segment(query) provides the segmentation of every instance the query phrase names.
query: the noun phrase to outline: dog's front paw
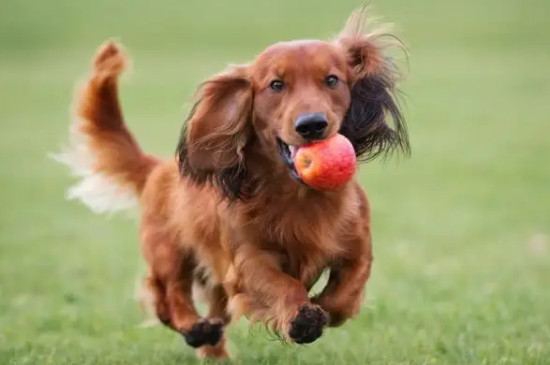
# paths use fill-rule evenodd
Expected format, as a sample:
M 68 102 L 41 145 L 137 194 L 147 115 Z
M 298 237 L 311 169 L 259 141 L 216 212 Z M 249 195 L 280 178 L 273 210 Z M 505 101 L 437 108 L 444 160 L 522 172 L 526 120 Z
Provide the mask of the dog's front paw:
M 212 320 L 202 319 L 196 323 L 187 331 L 181 331 L 184 337 L 187 344 L 192 347 L 196 348 L 205 345 L 215 345 L 219 342 L 222 337 L 223 333 L 223 321 L 219 320 Z
M 301 344 L 310 343 L 314 341 L 322 335 L 323 328 L 327 323 L 327 315 L 318 305 L 304 304 L 299 309 L 295 317 L 291 322 L 288 332 L 289 337 L 296 343 Z

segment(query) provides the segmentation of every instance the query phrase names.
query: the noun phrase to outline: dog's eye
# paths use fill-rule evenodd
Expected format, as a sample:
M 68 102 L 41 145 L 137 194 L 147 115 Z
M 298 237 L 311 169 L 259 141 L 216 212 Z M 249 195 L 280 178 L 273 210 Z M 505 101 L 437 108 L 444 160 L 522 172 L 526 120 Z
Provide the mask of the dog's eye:
M 280 79 L 276 79 L 272 81 L 271 80 L 270 87 L 271 89 L 277 92 L 279 92 L 283 91 L 285 87 L 285 83 L 281 80 Z
M 328 75 L 324 80 L 324 82 L 327 86 L 331 88 L 335 88 L 338 86 L 339 82 L 339 80 L 337 76 L 335 75 Z

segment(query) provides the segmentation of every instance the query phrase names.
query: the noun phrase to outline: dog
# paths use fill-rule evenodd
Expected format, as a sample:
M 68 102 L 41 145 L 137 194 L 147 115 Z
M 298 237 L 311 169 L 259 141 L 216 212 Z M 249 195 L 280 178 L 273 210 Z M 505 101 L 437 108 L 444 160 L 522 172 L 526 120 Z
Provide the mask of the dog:
M 351 141 L 359 161 L 366 161 L 399 150 L 407 154 L 410 150 L 405 122 L 395 96 L 399 72 L 386 50 L 398 42 L 381 28 L 365 31 L 366 13 L 364 9 L 353 13 L 342 32 L 332 41 L 304 40 L 277 43 L 268 47 L 251 63 L 233 66 L 203 83 L 197 93 L 198 98 L 182 130 L 175 157 L 164 161 L 143 152 L 124 122 L 118 98 L 117 79 L 129 62 L 120 45 L 110 40 L 100 48 L 94 60 L 91 75 L 75 99 L 75 115 L 70 148 L 58 157 L 83 179 L 68 192 L 70 198 L 79 198 L 97 212 L 125 209 L 137 201 L 141 207 L 140 237 L 143 254 L 149 269 L 145 284 L 152 295 L 156 316 L 165 325 L 183 335 L 187 344 L 197 349 L 200 357 L 227 357 L 223 328 L 233 319 L 245 315 L 253 321 L 262 321 L 287 341 L 300 344 L 313 342 L 322 335 L 325 326 L 338 326 L 359 312 L 373 260 L 369 203 L 360 185 L 353 180 L 332 191 L 318 191 L 301 182 L 292 162 L 291 152 L 298 147 L 340 133 Z M 192 296 L 194 286 L 202 288 L 209 310 L 204 318 L 197 313 Z M 309 291 L 324 270 L 330 270 L 327 284 L 319 294 L 310 298 Z

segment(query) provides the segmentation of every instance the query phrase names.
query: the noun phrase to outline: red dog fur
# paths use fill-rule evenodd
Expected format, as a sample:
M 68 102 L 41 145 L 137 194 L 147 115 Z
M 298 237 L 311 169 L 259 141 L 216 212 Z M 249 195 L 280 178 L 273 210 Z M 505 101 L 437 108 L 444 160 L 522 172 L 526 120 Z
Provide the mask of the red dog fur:
M 340 132 L 353 143 L 358 158 L 369 159 L 398 147 L 407 152 L 408 144 L 405 127 L 393 95 L 397 75 L 393 63 L 382 53 L 386 46 L 384 32 L 364 32 L 364 11 L 352 15 L 341 35 L 334 41 L 299 41 L 279 43 L 269 47 L 248 65 L 235 66 L 205 82 L 199 90 L 199 98 L 183 131 L 175 159 L 164 161 L 144 154 L 124 124 L 117 94 L 117 80 L 127 61 L 118 45 L 109 41 L 101 48 L 95 59 L 91 76 L 76 100 L 75 138 L 72 152 L 61 157 L 85 179 L 70 191 L 71 197 L 79 197 L 97 211 L 127 207 L 125 197 L 138 197 L 142 210 L 140 234 L 144 256 L 149 266 L 147 285 L 152 293 L 157 316 L 166 325 L 184 335 L 188 344 L 198 348 L 201 356 L 226 357 L 222 327 L 232 318 L 244 314 L 255 320 L 271 324 L 276 332 L 296 343 L 310 343 L 320 336 L 325 325 L 337 326 L 359 312 L 372 261 L 370 214 L 367 198 L 357 182 L 352 181 L 337 190 L 323 192 L 312 189 L 292 179 L 292 168 L 285 165 L 282 150 L 307 143 L 308 139 L 296 131 L 295 121 L 305 113 L 322 113 L 326 118 L 327 125 L 320 138 L 326 138 Z M 201 318 L 193 305 L 192 288 L 194 283 L 204 287 L 210 308 L 206 318 Z M 331 270 L 327 285 L 317 297 L 309 298 L 308 291 L 325 268 Z M 393 122 L 393 129 L 386 122 L 390 115 Z

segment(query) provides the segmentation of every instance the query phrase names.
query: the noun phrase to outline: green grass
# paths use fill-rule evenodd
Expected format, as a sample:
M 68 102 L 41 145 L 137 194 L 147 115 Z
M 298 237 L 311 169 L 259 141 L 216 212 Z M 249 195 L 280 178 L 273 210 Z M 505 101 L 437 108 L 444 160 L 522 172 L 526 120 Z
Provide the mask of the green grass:
M 550 148 L 550 58 L 548 17 L 550 2 L 544 0 L 422 1 L 389 0 L 376 2 L 376 11 L 397 24 L 400 34 L 411 50 L 409 77 L 402 86 L 413 148 L 412 158 L 386 164 L 372 163 L 362 167 L 360 176 L 373 204 L 375 264 L 362 314 L 339 329 L 330 330 L 317 342 L 308 346 L 284 346 L 241 321 L 229 331 L 235 364 L 550 364 Z M 126 0 L 66 1 L 3 0 L 0 10 L 0 325 L 0 364 L 194 364 L 194 355 L 178 336 L 160 327 L 140 329 L 142 315 L 133 297 L 135 279 L 143 272 L 134 219 L 96 217 L 80 204 L 65 201 L 62 194 L 71 181 L 66 170 L 46 158 L 67 139 L 68 111 L 75 80 L 84 75 L 96 47 L 107 37 L 119 36 L 135 60 L 132 74 L 123 80 L 122 97 L 128 121 L 146 150 L 167 157 L 173 153 L 180 127 L 189 108 L 188 101 L 197 83 L 230 63 L 248 61 L 265 46 L 281 39 L 329 37 L 336 33 L 351 10 L 361 4 L 354 1 L 285 0 L 275 1 L 178 1 L 138 2 Z

